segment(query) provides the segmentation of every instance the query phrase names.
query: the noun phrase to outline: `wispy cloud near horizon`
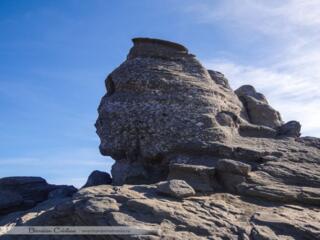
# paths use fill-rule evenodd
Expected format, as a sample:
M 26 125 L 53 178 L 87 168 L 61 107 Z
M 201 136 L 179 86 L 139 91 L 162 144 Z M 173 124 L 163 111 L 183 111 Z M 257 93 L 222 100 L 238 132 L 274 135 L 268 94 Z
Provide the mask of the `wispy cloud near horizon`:
M 229 78 L 233 87 L 238 87 L 244 84 L 250 84 L 266 95 L 273 106 L 281 112 L 285 120 L 298 120 L 302 123 L 304 135 L 320 136 L 320 58 L 320 2 L 316 0 L 304 1 L 293 0 L 281 1 L 259 1 L 247 0 L 240 2 L 233 0 L 229 1 L 219 1 L 214 4 L 209 1 L 201 1 L 185 6 L 183 11 L 191 14 L 199 24 L 211 24 L 224 23 L 225 31 L 239 36 L 243 35 L 257 51 L 262 48 L 268 48 L 262 55 L 252 56 L 251 61 L 213 56 L 203 60 L 208 68 L 219 70 Z

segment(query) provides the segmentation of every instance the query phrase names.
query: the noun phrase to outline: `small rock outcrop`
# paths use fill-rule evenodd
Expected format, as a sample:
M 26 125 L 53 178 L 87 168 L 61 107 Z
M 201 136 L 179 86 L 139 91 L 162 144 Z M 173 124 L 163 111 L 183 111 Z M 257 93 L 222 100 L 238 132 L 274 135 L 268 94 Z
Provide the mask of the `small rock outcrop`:
M 279 131 L 279 135 L 283 136 L 294 137 L 300 137 L 301 133 L 301 124 L 299 122 L 295 121 L 290 121 L 284 124 L 285 125 L 280 126 Z
M 45 179 L 38 177 L 6 177 L 4 178 L 0 178 L 0 216 L 8 213 L 31 208 L 37 205 L 37 204 L 46 200 L 49 198 L 66 196 L 66 195 L 70 196 L 78 190 L 72 186 L 58 185 L 52 185 L 47 183 Z
M 101 172 L 103 171 L 94 170 L 89 176 L 86 183 L 82 188 L 84 188 L 88 187 L 101 185 L 110 184 L 112 183 L 112 180 L 110 176 L 107 172 Z
M 272 108 L 268 103 L 264 95 L 258 92 L 256 92 L 255 88 L 249 85 L 245 85 L 234 91 L 242 102 L 246 111 L 250 123 L 267 127 L 274 128 L 280 127 L 283 123 L 279 112 Z
M 228 79 L 226 79 L 226 77 L 221 72 L 210 70 L 208 70 L 208 72 L 212 80 L 217 84 L 222 86 L 223 87 L 231 90 L 231 88 L 229 84 Z

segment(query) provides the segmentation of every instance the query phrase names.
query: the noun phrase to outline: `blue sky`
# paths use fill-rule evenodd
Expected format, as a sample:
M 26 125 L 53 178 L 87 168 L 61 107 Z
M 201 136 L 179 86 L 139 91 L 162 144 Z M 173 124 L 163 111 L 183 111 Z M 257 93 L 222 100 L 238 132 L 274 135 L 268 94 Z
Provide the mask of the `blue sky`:
M 96 169 L 109 171 L 113 161 L 108 158 L 100 156 L 98 149 L 99 140 L 95 133 L 94 123 L 97 117 L 97 107 L 104 92 L 104 77 L 124 60 L 132 44 L 130 39 L 139 36 L 161 38 L 182 43 L 204 63 L 208 68 L 222 71 L 229 79 L 233 88 L 246 84 L 251 84 L 266 95 L 270 103 L 281 112 L 285 121 L 296 119 L 302 123 L 304 135 L 320 136 L 320 2 L 316 0 L 303 1 L 295 0 L 274 1 L 244 0 L 240 2 L 235 0 L 216 1 L 194 0 L 141 0 L 137 1 L 125 0 L 57 0 L 53 1 L 33 0 L 0 0 L 0 176 L 1 177 L 19 175 L 42 176 L 52 183 L 82 185 L 91 171 Z

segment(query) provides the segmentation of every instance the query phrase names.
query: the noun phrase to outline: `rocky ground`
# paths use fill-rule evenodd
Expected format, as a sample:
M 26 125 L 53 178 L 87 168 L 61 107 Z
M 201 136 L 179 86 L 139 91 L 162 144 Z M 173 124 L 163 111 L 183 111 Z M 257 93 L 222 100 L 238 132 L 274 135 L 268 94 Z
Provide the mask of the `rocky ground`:
M 320 138 L 300 137 L 301 125 L 296 121 L 283 122 L 280 113 L 270 106 L 265 96 L 251 86 L 245 85 L 233 91 L 224 75 L 216 71 L 208 70 L 182 45 L 157 39 L 136 38 L 126 60 L 106 78 L 107 93 L 102 99 L 99 108 L 99 117 L 96 123 L 97 132 L 101 140 L 100 150 L 103 155 L 114 157 L 115 163 L 112 170 L 112 180 L 107 173 L 96 171 L 91 174 L 86 184 L 79 190 L 69 186 L 58 186 L 47 184 L 42 178 L 0 178 L 0 226 L 43 226 L 48 225 L 149 227 L 153 229 L 147 235 L 127 236 L 66 236 L 62 239 L 250 239 L 254 240 L 279 239 L 320 239 Z M 2 236 L 0 239 L 61 239 L 61 236 Z
M 159 192 L 157 185 L 143 185 L 135 186 L 125 185 L 120 187 L 108 185 L 85 188 L 81 190 L 72 197 L 51 199 L 41 203 L 34 208 L 26 211 L 16 212 L 1 218 L 0 225 L 14 224 L 22 226 L 56 225 L 99 226 L 116 226 L 151 227 L 157 230 L 152 235 L 136 236 L 110 236 L 64 237 L 68 239 L 195 239 L 313 239 L 320 239 L 320 208 L 317 206 L 301 204 L 272 202 L 261 199 L 225 193 L 200 194 L 183 197 L 178 197 L 172 193 Z M 3 239 L 42 239 L 38 236 L 11 237 L 3 237 Z M 61 239 L 61 236 L 51 236 L 43 239 Z M 177 187 L 176 191 L 180 191 L 181 187 Z

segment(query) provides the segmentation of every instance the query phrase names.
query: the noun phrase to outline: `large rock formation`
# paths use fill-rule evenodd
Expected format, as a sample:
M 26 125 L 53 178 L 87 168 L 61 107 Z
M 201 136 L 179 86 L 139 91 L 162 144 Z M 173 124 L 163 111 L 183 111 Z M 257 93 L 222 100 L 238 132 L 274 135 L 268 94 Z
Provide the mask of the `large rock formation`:
M 116 161 L 112 171 L 114 182 L 118 184 L 127 183 L 145 183 L 156 182 L 163 179 L 168 173 L 168 159 L 190 151 L 204 151 L 212 148 L 212 142 L 228 142 L 231 134 L 229 130 L 222 127 L 216 117 L 225 114 L 232 117 L 245 117 L 245 112 L 240 101 L 232 91 L 216 84 L 211 78 L 208 72 L 184 46 L 165 41 L 150 39 L 134 39 L 134 46 L 130 51 L 126 61 L 111 73 L 106 80 L 107 93 L 103 98 L 99 107 L 99 117 L 96 124 L 98 134 L 101 140 L 100 150 L 102 154 L 113 157 Z
M 152 227 L 156 230 L 145 235 L 93 236 L 69 236 L 65 239 L 241 239 L 245 240 L 278 239 L 320 239 L 320 139 L 311 137 L 300 137 L 301 124 L 295 121 L 284 123 L 279 113 L 270 106 L 265 96 L 246 84 L 233 92 L 226 77 L 220 72 L 205 69 L 186 48 L 178 44 L 162 40 L 139 38 L 133 40 L 134 44 L 125 62 L 107 76 L 106 83 L 107 93 L 101 100 L 96 128 L 101 141 L 100 150 L 103 155 L 111 156 L 115 161 L 112 171 L 112 185 L 91 186 L 105 182 L 105 173 L 101 182 L 100 173 L 92 175 L 88 185 L 72 196 L 61 196 L 62 191 L 51 191 L 49 195 L 60 196 L 48 198 L 30 209 L 24 209 L 0 217 L 0 225 L 6 226 L 51 225 Z M 22 189 L 19 193 L 6 193 L 7 198 L 0 197 L 0 205 L 13 209 L 25 202 Z M 60 236 L 50 236 L 50 239 L 61 239 Z M 6 235 L 4 239 L 17 239 Z M 36 236 L 28 239 L 40 239 Z
M 318 198 L 320 184 L 319 149 L 305 145 L 303 138 L 299 138 L 301 126 L 298 122 L 292 121 L 285 124 L 282 120 L 279 112 L 270 106 L 265 96 L 247 84 L 233 92 L 223 73 L 205 69 L 186 48 L 178 44 L 161 40 L 141 38 L 133 39 L 134 45 L 128 55 L 127 60 L 111 73 L 106 80 L 107 93 L 102 99 L 99 109 L 99 117 L 96 124 L 98 134 L 101 140 L 100 150 L 102 154 L 113 157 L 116 161 L 112 169 L 113 180 L 114 184 L 146 184 L 177 178 L 185 180 L 198 191 L 207 192 L 219 190 L 226 190 L 242 194 L 285 199 L 292 198 L 296 201 L 315 201 L 314 197 Z M 230 172 L 231 163 L 238 165 L 245 164 L 253 170 L 249 173 Z M 225 164 L 230 164 L 224 170 L 220 167 L 223 159 Z M 278 189 L 292 189 L 289 194 Z M 310 171 L 307 175 L 306 168 Z

